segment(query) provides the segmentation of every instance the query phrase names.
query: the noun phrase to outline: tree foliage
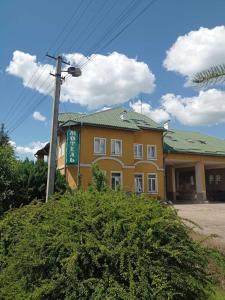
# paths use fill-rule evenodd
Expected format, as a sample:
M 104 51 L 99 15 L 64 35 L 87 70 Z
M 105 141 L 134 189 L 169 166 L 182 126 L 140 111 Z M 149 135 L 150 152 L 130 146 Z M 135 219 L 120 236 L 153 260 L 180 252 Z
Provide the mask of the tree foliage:
M 0 144 L 0 216 L 3 211 L 4 211 L 8 209 L 13 203 L 13 198 L 15 191 L 15 179 L 16 161 L 14 153 L 14 151 L 11 145 L 6 144 L 2 144 L 1 146 Z
M 10 212 L 6 214 L 0 223 L 0 229 L 2 236 L 0 247 L 0 262 L 2 269 L 0 277 L 0 293 L 3 299 L 64 299 L 68 300 L 77 299 L 122 299 L 126 300 L 139 299 L 153 300 L 174 299 L 185 300 L 207 299 L 208 278 L 205 272 L 206 259 L 204 250 L 189 238 L 187 228 L 182 224 L 175 211 L 167 206 L 163 206 L 157 201 L 134 195 L 128 196 L 121 192 L 84 192 L 78 191 L 71 194 L 67 193 L 58 200 L 53 198 L 46 204 L 32 204 Z
M 30 203 L 32 200 L 36 199 L 41 200 L 45 200 L 46 194 L 47 172 L 48 167 L 46 162 L 42 161 L 37 161 L 35 162 L 27 159 L 23 161 L 18 161 L 16 179 L 17 177 L 17 189 L 15 195 L 16 203 L 17 208 L 21 203 L 26 204 Z M 64 193 L 67 188 L 67 184 L 64 176 L 61 175 L 59 171 L 56 172 L 55 187 L 55 192 Z
M 45 200 L 46 191 L 47 175 L 47 163 L 43 161 L 36 161 L 36 162 L 27 159 L 23 161 L 16 160 L 14 154 L 13 150 L 11 146 L 0 147 L 0 214 L 6 211 L 10 208 L 20 207 L 21 205 L 25 205 L 36 199 L 43 201 Z M 55 192 L 63 193 L 67 190 L 67 185 L 65 177 L 61 175 L 59 171 L 56 172 L 55 187 Z
M 99 167 L 97 164 L 93 164 L 92 167 L 91 172 L 92 170 L 92 184 L 90 188 L 92 191 L 93 189 L 99 192 L 102 191 L 106 191 L 107 187 L 107 183 L 105 174 L 104 173 Z
M 9 143 L 9 137 L 7 132 L 6 132 L 4 124 L 2 122 L 0 130 L 0 147 L 3 146 L 8 145 Z

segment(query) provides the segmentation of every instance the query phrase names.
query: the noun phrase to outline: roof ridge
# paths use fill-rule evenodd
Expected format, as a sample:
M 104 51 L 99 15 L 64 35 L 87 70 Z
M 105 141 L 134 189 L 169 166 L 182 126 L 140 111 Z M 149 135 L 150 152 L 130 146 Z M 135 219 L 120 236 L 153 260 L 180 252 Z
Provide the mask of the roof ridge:
M 125 108 L 121 107 L 113 107 L 115 108 L 111 108 L 104 110 L 98 111 L 85 115 L 88 116 L 92 116 L 98 114 L 107 112 L 111 110 L 115 110 L 118 109 L 116 110 L 120 109 L 124 109 L 125 111 Z
M 215 136 L 207 134 L 208 133 L 203 133 L 199 131 L 195 131 L 183 130 L 172 129 L 172 130 L 174 133 L 179 132 L 184 133 L 182 132 L 194 134 L 199 134 L 206 137 L 213 138 L 224 141 L 224 139 L 220 137 Z

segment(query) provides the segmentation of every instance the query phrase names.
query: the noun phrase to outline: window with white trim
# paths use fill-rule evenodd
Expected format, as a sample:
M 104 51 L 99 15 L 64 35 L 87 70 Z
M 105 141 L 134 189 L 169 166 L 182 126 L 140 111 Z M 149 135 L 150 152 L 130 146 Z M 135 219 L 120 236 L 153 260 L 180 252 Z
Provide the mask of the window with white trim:
M 147 157 L 149 160 L 154 159 L 156 159 L 157 156 L 156 145 L 147 145 Z
M 148 174 L 148 192 L 151 193 L 156 193 L 157 191 L 157 178 L 156 174 Z
M 122 182 L 121 173 L 119 172 L 112 172 L 111 175 L 111 186 L 113 190 L 119 190 L 122 184 Z
M 138 193 L 143 193 L 144 191 L 144 185 L 143 174 L 135 174 L 134 180 L 135 182 L 135 192 Z
M 120 156 L 122 155 L 122 141 L 117 139 L 112 139 L 111 142 L 111 155 Z
M 106 152 L 106 139 L 104 138 L 96 138 L 98 137 L 94 138 L 94 153 L 97 154 L 105 154 Z
M 143 144 L 134 144 L 134 157 L 137 159 L 143 158 Z

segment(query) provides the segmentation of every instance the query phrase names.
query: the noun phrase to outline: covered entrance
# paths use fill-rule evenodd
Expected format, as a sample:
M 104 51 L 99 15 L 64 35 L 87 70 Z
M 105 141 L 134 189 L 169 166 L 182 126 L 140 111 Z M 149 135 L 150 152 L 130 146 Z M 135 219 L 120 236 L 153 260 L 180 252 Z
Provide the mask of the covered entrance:
M 167 158 L 165 161 L 166 171 L 166 193 L 167 199 L 175 203 L 203 203 L 207 201 L 214 202 L 225 202 L 225 163 L 202 160 L 198 161 L 194 160 L 171 159 Z

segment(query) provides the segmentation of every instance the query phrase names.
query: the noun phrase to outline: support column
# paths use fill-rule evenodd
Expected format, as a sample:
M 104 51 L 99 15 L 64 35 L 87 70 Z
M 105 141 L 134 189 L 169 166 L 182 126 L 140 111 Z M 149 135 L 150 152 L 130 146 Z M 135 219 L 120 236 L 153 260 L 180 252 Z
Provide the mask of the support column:
M 199 202 L 203 202 L 207 200 L 206 193 L 206 187 L 205 176 L 205 172 L 204 163 L 202 162 L 197 162 L 195 166 L 195 170 L 196 186 L 196 200 Z
M 171 170 L 171 175 L 172 191 L 173 201 L 176 201 L 176 172 L 175 167 L 172 167 Z
M 176 183 L 175 168 L 172 166 L 168 166 L 166 170 L 167 182 L 166 186 L 167 190 L 167 194 L 168 200 L 172 201 L 176 201 Z

